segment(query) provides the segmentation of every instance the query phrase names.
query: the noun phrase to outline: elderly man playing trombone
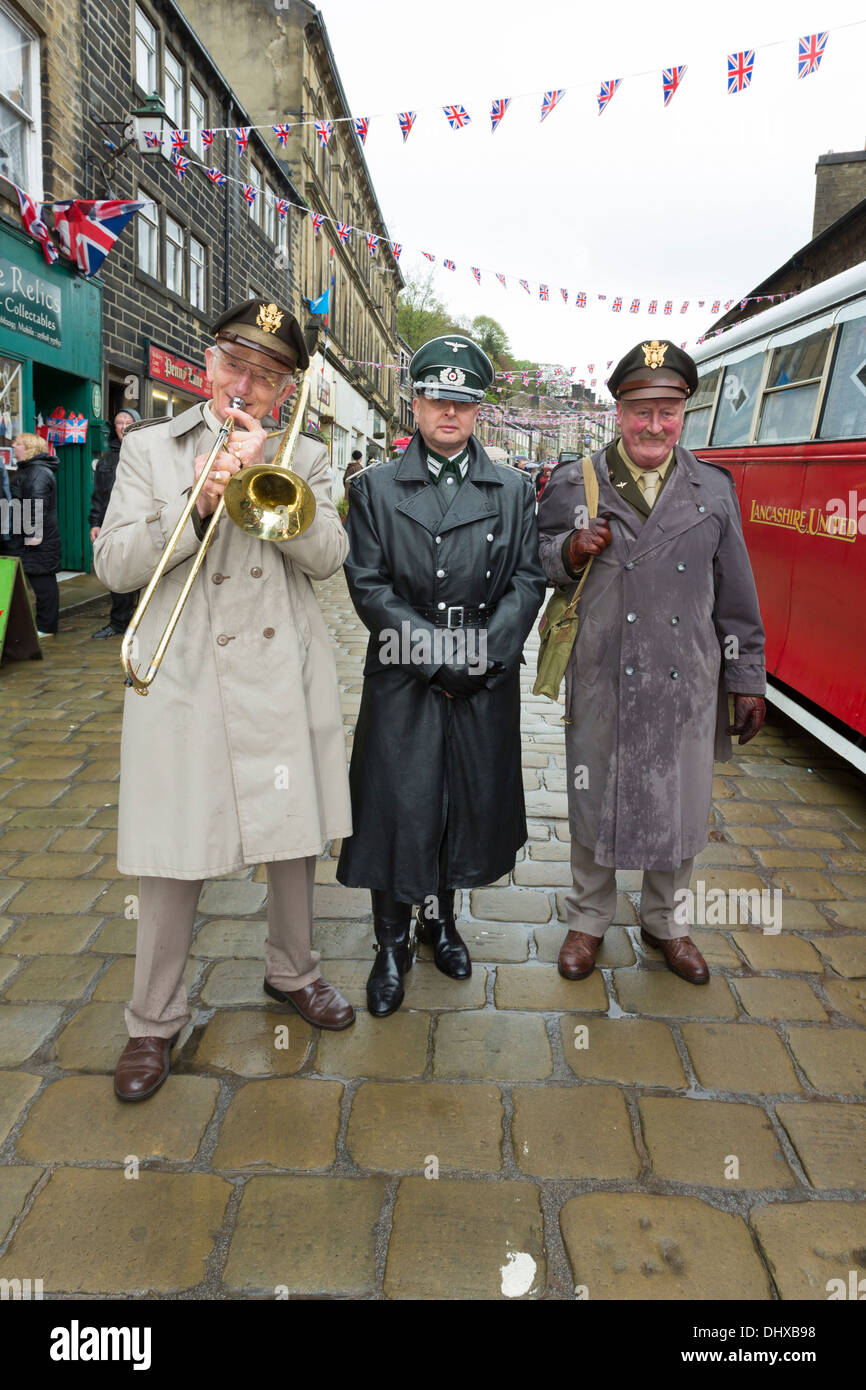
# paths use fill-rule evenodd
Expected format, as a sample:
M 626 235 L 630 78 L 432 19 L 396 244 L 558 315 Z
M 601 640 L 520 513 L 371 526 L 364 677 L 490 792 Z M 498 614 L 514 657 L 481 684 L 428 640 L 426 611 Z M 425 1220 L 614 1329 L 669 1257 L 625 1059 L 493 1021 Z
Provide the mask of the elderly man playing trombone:
M 223 517 L 182 611 L 175 635 L 146 699 L 135 689 L 127 690 L 123 721 L 117 863 L 121 873 L 141 876 L 134 991 L 125 1015 L 130 1039 L 116 1067 L 115 1092 L 121 1100 L 142 1100 L 153 1094 L 168 1076 L 171 1044 L 191 1018 L 183 979 L 202 881 L 265 862 L 269 881 L 264 990 L 315 1026 L 340 1030 L 354 1021 L 349 1003 L 321 978 L 318 953 L 311 948 L 314 864 L 326 841 L 352 832 L 342 717 L 333 655 L 311 580 L 324 580 L 341 568 L 349 545 L 332 501 L 326 449 L 302 434 L 287 466 L 307 483 L 315 500 L 314 520 L 294 539 L 258 540 Z M 174 418 L 144 422 L 126 431 L 111 500 L 94 551 L 94 569 L 106 587 L 122 593 L 149 583 L 227 417 L 238 426 L 216 458 L 136 634 L 137 680 L 159 640 L 232 473 L 273 460 L 280 441 L 261 425 L 292 393 L 310 358 L 299 325 L 286 308 L 252 299 L 225 312 L 213 326 L 216 343 L 204 353 L 212 398 Z

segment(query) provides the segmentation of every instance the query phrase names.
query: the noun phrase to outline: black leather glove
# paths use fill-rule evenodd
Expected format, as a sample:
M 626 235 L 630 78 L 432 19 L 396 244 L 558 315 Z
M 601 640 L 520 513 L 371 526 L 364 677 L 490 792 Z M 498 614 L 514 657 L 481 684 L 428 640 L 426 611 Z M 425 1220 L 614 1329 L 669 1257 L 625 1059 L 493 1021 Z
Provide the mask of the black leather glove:
M 445 664 L 436 672 L 433 683 L 435 688 L 439 688 L 454 698 L 470 698 L 477 694 L 486 684 L 486 672 L 472 672 L 465 666 L 460 666 Z
M 763 697 L 740 694 L 734 694 L 734 723 L 727 728 L 727 734 L 739 734 L 738 744 L 742 745 L 747 743 L 760 731 L 766 715 L 766 706 Z

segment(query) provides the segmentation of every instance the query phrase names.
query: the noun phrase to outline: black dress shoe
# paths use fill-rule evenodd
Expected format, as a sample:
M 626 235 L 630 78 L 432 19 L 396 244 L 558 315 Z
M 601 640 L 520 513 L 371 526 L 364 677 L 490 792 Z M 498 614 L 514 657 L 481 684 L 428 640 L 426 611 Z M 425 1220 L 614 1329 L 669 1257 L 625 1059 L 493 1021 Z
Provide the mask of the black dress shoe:
M 411 904 L 398 901 L 378 890 L 372 890 L 376 958 L 366 985 L 368 1012 L 375 1017 L 386 1017 L 398 1009 L 404 998 L 403 976 L 412 966 L 414 955 L 414 944 L 411 940 Z
M 91 634 L 91 637 L 95 639 L 105 639 L 118 636 L 123 636 L 123 631 L 113 628 L 109 623 L 102 628 Z
M 425 916 L 423 908 L 419 907 L 417 917 L 417 939 L 433 948 L 435 966 L 442 972 L 453 979 L 464 979 L 471 976 L 471 961 L 468 950 L 456 928 L 453 909 L 454 890 L 439 895 L 439 905 L 442 915 L 437 917 Z

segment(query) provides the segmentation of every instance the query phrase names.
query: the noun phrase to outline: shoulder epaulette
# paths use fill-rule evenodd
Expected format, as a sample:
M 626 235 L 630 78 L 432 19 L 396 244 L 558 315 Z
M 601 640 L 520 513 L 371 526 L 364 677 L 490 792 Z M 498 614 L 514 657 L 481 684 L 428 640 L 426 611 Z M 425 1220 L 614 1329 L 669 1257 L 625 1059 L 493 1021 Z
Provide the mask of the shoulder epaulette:
M 159 424 L 169 423 L 172 417 L 168 416 L 158 416 L 134 422 L 125 428 L 124 435 L 130 434 L 143 428 Z

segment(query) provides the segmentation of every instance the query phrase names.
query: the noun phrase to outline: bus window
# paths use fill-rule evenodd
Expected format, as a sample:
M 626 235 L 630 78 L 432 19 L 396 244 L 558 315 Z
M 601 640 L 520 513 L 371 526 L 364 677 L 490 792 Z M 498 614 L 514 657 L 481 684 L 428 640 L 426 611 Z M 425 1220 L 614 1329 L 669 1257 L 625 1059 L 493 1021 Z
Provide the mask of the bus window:
M 862 438 L 866 433 L 866 318 L 861 317 L 845 323 L 841 328 L 839 345 L 829 384 L 819 435 L 823 439 L 841 439 Z
M 755 394 L 759 387 L 765 354 L 759 352 L 751 357 L 726 367 L 721 393 L 711 440 L 712 446 L 732 446 L 748 443 L 750 436 Z
M 713 406 L 720 370 L 717 369 L 700 378 L 694 395 L 687 400 L 684 427 L 679 443 L 683 446 L 692 449 L 706 446 L 708 439 Z
M 832 329 L 826 329 L 774 350 L 764 394 L 757 437 L 759 442 L 771 443 L 807 440 L 811 438 L 815 415 Z

